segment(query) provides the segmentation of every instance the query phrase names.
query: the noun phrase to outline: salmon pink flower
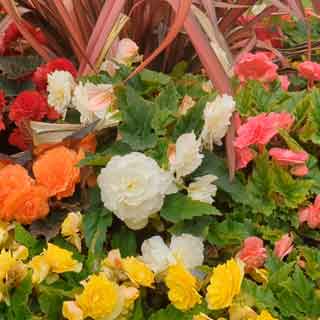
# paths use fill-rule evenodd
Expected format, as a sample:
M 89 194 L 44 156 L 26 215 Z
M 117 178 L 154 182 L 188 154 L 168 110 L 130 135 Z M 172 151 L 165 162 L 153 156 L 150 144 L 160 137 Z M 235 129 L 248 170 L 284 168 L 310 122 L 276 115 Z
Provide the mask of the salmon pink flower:
M 293 249 L 293 238 L 290 234 L 286 234 L 282 236 L 280 240 L 276 241 L 274 251 L 275 255 L 281 260 L 285 259 L 283 258 L 290 254 Z
M 313 81 L 319 81 L 320 79 L 320 64 L 310 61 L 306 61 L 301 63 L 298 65 L 298 71 L 301 76 L 308 80 Z
M 273 113 L 267 114 L 263 113 L 257 116 L 248 118 L 247 122 L 240 126 L 240 127 L 237 131 L 238 136 L 234 143 L 235 147 L 242 149 L 251 145 L 260 145 L 264 146 L 278 133 L 278 129 L 289 129 L 294 121 L 293 117 L 289 113 L 283 112 L 281 113 Z
M 320 195 L 318 195 L 315 200 L 314 204 L 311 205 L 306 208 L 300 210 L 299 213 L 299 221 L 302 225 L 305 221 L 311 229 L 320 229 Z
M 246 271 L 249 272 L 256 268 L 258 268 L 262 267 L 267 257 L 267 253 L 266 250 L 263 245 L 263 241 L 259 238 L 254 236 L 250 237 L 249 237 L 244 241 L 244 245 L 237 255 L 239 259 L 243 261 L 246 265 Z
M 248 80 L 256 80 L 260 81 L 264 83 L 274 81 L 278 76 L 277 72 L 278 66 L 272 62 L 266 54 L 262 52 L 259 52 L 254 54 L 248 53 L 242 56 L 235 66 L 234 71 L 239 78 L 242 83 Z
M 255 152 L 251 149 L 247 147 L 241 149 L 239 148 L 235 148 L 236 158 L 236 170 L 239 170 L 247 167 L 247 166 L 255 157 Z
M 287 75 L 279 75 L 278 80 L 280 81 L 281 85 L 281 89 L 284 91 L 288 91 L 288 90 L 290 83 L 289 79 Z
M 306 176 L 309 172 L 309 170 L 307 166 L 303 164 L 304 165 L 299 165 L 292 167 L 290 171 L 292 175 L 299 177 L 301 177 Z

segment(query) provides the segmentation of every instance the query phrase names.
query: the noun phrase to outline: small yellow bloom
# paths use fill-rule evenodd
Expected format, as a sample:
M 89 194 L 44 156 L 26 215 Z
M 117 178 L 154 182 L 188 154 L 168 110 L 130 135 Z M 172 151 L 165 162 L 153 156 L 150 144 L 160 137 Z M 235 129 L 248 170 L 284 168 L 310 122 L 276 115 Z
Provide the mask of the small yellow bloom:
M 50 267 L 46 260 L 45 256 L 41 255 L 39 255 L 34 257 L 33 257 L 31 261 L 29 262 L 29 266 L 32 270 L 32 281 L 35 285 L 35 283 L 39 284 L 40 283 L 48 276 L 50 269 Z
M 266 284 L 268 281 L 268 271 L 266 269 L 262 268 L 258 269 L 254 269 L 250 272 L 250 276 L 257 282 L 259 283 Z
M 257 320 L 278 320 L 278 319 L 273 317 L 267 310 L 263 310 L 259 316 L 254 319 Z
M 214 269 L 210 280 L 210 284 L 207 289 L 207 296 L 206 296 L 209 308 L 214 310 L 221 309 L 231 306 L 234 297 L 239 294 L 244 274 L 243 270 L 243 266 L 235 260 L 231 259 L 224 264 L 219 265 Z
M 201 302 L 201 297 L 196 289 L 197 283 L 196 278 L 185 268 L 183 264 L 179 263 L 169 267 L 165 278 L 165 282 L 169 290 L 168 296 L 173 305 L 178 309 L 184 311 L 188 310 L 192 308 L 197 304 Z
M 72 244 L 80 251 L 81 251 L 81 232 L 82 216 L 80 212 L 70 212 L 67 216 L 65 220 L 63 222 L 61 226 L 61 234 Z
M 84 319 L 83 314 L 83 312 L 76 303 L 75 301 L 66 301 L 63 303 L 63 307 L 62 311 L 64 318 L 66 318 L 68 320 L 82 320 Z
M 22 260 L 22 261 L 27 259 L 29 255 L 29 251 L 28 248 L 22 245 L 18 245 L 13 251 L 13 257 L 18 260 Z
M 50 266 L 50 270 L 55 273 L 74 272 L 80 272 L 82 268 L 82 264 L 76 260 L 72 258 L 73 253 L 67 250 L 61 248 L 57 246 L 50 243 L 48 243 L 48 249 L 45 251 L 44 256 L 48 265 Z
M 76 296 L 76 302 L 83 312 L 84 318 L 89 317 L 95 320 L 101 319 L 108 320 L 114 319 L 120 314 L 123 307 L 124 299 L 119 293 L 120 291 L 119 287 L 116 283 L 112 282 L 102 275 L 93 275 L 85 285 L 83 291 L 80 295 Z
M 214 320 L 212 319 L 206 315 L 202 313 L 198 314 L 200 315 L 195 315 L 193 318 L 193 320 Z
M 9 271 L 15 267 L 17 263 L 16 259 L 13 257 L 11 252 L 4 249 L 1 251 L 0 258 L 0 280 L 3 281 L 7 276 Z
M 152 271 L 147 267 L 145 263 L 134 257 L 128 257 L 122 260 L 123 269 L 126 273 L 131 281 L 139 286 L 152 287 L 152 286 L 154 282 L 154 275 Z
M 13 225 L 8 223 L 9 222 L 0 221 L 0 247 L 4 246 L 8 240 L 9 238 L 9 232 L 13 227 Z

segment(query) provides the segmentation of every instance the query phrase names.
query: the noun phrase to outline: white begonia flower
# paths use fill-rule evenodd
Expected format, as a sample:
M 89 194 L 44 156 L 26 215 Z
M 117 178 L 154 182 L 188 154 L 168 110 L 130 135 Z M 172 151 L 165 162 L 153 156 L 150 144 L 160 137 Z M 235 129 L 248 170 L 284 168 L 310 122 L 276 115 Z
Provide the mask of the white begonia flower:
M 190 174 L 198 168 L 201 164 L 204 156 L 200 152 L 201 142 L 197 140 L 195 135 L 192 131 L 192 133 L 183 134 L 177 139 L 175 147 L 175 154 L 170 156 L 170 167 L 172 171 L 176 173 L 176 176 L 178 180 L 182 177 Z
M 204 260 L 204 248 L 203 239 L 199 237 L 194 236 L 190 234 L 183 234 L 179 236 L 173 236 L 171 240 L 170 249 L 172 253 L 176 258 L 177 260 L 181 260 L 187 268 L 191 270 L 198 266 L 202 265 Z
M 99 119 L 103 122 L 103 127 L 108 127 L 112 126 L 117 125 L 119 121 L 113 118 L 118 112 L 118 110 L 112 110 L 114 102 L 116 98 L 114 92 L 112 84 L 100 84 L 96 85 L 87 81 L 84 85 L 81 81 L 75 88 L 72 103 L 76 109 L 81 113 L 80 122 L 84 124 L 89 124 Z
M 188 195 L 194 200 L 196 200 L 207 203 L 212 204 L 214 201 L 213 197 L 216 195 L 217 190 L 217 186 L 212 183 L 219 179 L 215 176 L 209 174 L 195 179 L 195 182 L 190 183 L 187 190 L 188 190 Z
M 111 159 L 98 177 L 98 184 L 101 190 L 101 196 L 106 208 L 113 212 L 117 217 L 126 223 L 128 227 L 135 230 L 143 228 L 147 225 L 149 217 L 160 210 L 164 201 L 165 195 L 172 191 L 173 178 L 171 174 L 161 169 L 155 160 L 146 156 L 143 153 L 133 152 L 124 156 L 116 156 Z
M 49 105 L 53 106 L 56 111 L 64 117 L 68 106 L 71 102 L 72 94 L 75 84 L 74 78 L 73 78 L 72 74 L 66 71 L 56 71 L 48 75 L 48 84 L 47 88 L 48 94 L 48 101 Z
M 157 274 L 167 270 L 168 267 L 176 262 L 176 260 L 172 254 L 169 248 L 160 236 L 153 236 L 142 243 L 141 249 L 142 255 L 142 259 L 147 266 L 154 272 Z
M 225 94 L 221 96 L 219 94 L 214 101 L 207 103 L 203 113 L 204 119 L 204 126 L 200 136 L 202 141 L 204 145 L 207 149 L 212 150 L 214 144 L 219 145 L 223 144 L 222 143 L 221 139 L 226 135 L 231 118 L 233 113 L 235 109 L 235 101 L 231 96 Z

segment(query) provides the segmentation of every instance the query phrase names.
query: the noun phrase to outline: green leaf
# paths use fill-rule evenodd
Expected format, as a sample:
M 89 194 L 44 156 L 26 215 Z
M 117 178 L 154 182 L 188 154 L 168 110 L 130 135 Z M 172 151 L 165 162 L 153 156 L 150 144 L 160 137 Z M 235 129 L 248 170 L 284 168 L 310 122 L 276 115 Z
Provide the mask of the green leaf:
M 200 217 L 197 217 L 190 220 L 185 220 L 177 223 L 172 227 L 169 230 L 170 233 L 178 235 L 185 233 L 194 234 L 192 235 L 202 237 L 205 239 L 207 238 L 209 231 L 209 227 L 213 220 L 212 217 L 208 216 L 204 216 Z
M 319 281 L 320 279 L 320 253 L 319 249 L 311 248 L 313 247 L 301 246 L 303 247 L 299 247 L 299 252 L 306 262 L 306 271 L 310 278 L 314 280 L 315 281 Z
M 176 139 L 183 134 L 192 132 L 193 131 L 197 136 L 200 134 L 203 127 L 204 122 L 203 117 L 203 112 L 207 102 L 208 102 L 210 97 L 206 96 L 202 98 L 195 104 L 195 106 L 188 111 L 187 114 L 182 116 L 177 122 L 175 129 L 173 133 L 173 137 L 176 141 Z
M 11 97 L 17 96 L 20 92 L 27 90 L 31 90 L 35 88 L 33 83 L 30 80 L 24 81 L 19 82 L 15 80 L 10 80 L 1 75 L 0 76 L 0 88 L 5 91 L 6 96 Z
M 22 225 L 18 224 L 16 224 L 15 229 L 15 240 L 19 243 L 23 245 L 28 248 L 29 252 L 32 256 L 36 254 L 39 254 L 42 250 L 41 246 L 39 241 L 30 234 Z
M 28 75 L 32 72 L 42 63 L 42 59 L 38 56 L 30 56 L 21 55 L 17 56 L 0 56 L 0 71 L 9 79 L 18 79 Z
M 124 226 L 122 226 L 120 230 L 118 232 L 114 232 L 112 236 L 111 245 L 113 249 L 119 249 L 122 257 L 133 256 L 135 256 L 137 251 L 137 243 L 136 236 L 135 232 L 131 230 Z
M 169 169 L 169 163 L 167 153 L 169 142 L 166 138 L 159 138 L 157 145 L 152 149 L 146 151 L 145 154 L 150 157 L 157 161 L 160 167 L 167 170 Z
M 32 293 L 32 275 L 31 271 L 30 271 L 20 284 L 14 291 L 10 299 L 11 311 L 14 316 L 14 319 L 19 320 L 25 320 L 32 319 L 32 315 L 28 303 L 30 294 Z
M 41 311 L 46 315 L 48 320 L 60 320 L 62 317 L 62 313 L 63 297 L 60 295 L 53 293 L 43 293 L 39 295 L 38 300 L 40 307 Z
M 222 222 L 211 224 L 209 231 L 208 237 L 208 241 L 212 244 L 221 247 L 232 245 L 240 245 L 244 239 L 248 237 L 253 234 L 253 228 L 249 220 L 243 223 L 237 222 L 231 219 L 227 219 Z
M 162 217 L 168 221 L 175 223 L 185 220 L 189 220 L 195 217 L 198 217 L 206 215 L 220 215 L 220 212 L 216 208 L 209 204 L 200 201 L 196 201 L 185 195 L 180 193 L 176 193 L 166 197 L 164 204 L 160 212 L 161 217 Z
M 215 175 L 219 178 L 215 183 L 218 187 L 219 190 L 223 190 L 225 192 L 236 202 L 246 204 L 248 201 L 248 196 L 246 192 L 245 187 L 242 183 L 237 177 L 230 183 L 229 172 L 225 160 L 212 153 L 208 152 L 204 154 L 205 156 L 200 167 L 192 174 L 192 177 L 196 177 L 203 176 L 209 174 Z
M 151 122 L 154 115 L 155 109 L 154 103 L 151 102 L 144 99 L 132 88 L 128 86 L 124 97 L 123 92 L 119 98 L 119 109 L 121 110 L 123 118 L 123 122 L 119 127 L 123 142 L 128 144 L 133 150 L 142 151 L 149 148 L 153 148 L 157 142 L 157 137 L 151 125 Z
M 135 302 L 135 305 L 132 316 L 131 315 L 130 320 L 144 320 L 145 318 L 141 299 L 140 299 Z
M 171 80 L 170 76 L 167 75 L 163 73 L 150 70 L 146 69 L 144 69 L 140 74 L 140 79 L 144 82 L 146 82 L 152 84 L 167 85 Z
M 178 310 L 171 305 L 169 305 L 166 309 L 162 309 L 152 314 L 149 320 L 173 320 L 184 320 L 189 319 L 185 316 L 187 315 L 181 311 Z

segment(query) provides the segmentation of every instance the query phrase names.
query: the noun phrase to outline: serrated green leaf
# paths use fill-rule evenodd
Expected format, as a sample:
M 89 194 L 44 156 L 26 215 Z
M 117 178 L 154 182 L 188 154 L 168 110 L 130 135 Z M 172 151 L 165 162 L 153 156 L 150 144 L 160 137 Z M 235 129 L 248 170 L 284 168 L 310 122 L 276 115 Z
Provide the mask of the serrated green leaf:
M 144 69 L 140 74 L 140 79 L 144 82 L 161 85 L 167 85 L 171 80 L 170 76 L 167 75 L 163 73 L 159 72 L 151 71 L 153 70 Z
M 153 148 L 157 142 L 157 137 L 151 125 L 155 110 L 154 103 L 151 102 L 144 99 L 132 88 L 128 86 L 125 93 L 126 95 L 119 99 L 119 108 L 122 113 L 123 121 L 119 128 L 121 134 L 123 138 L 123 142 L 128 144 L 133 150 L 142 151 L 149 148 Z
M 211 224 L 209 231 L 208 237 L 207 238 L 210 243 L 220 247 L 232 245 L 240 245 L 243 240 L 253 234 L 253 228 L 249 221 L 242 223 L 234 221 L 230 219 L 227 219 L 222 222 Z
M 136 235 L 134 231 L 130 230 L 126 227 L 122 226 L 120 230 L 116 232 L 112 235 L 111 245 L 113 249 L 119 249 L 122 257 L 133 256 L 135 256 L 137 251 L 137 244 Z
M 29 297 L 32 292 L 32 273 L 28 272 L 27 276 L 23 279 L 19 286 L 14 291 L 11 297 L 10 298 L 10 306 L 11 304 L 10 310 L 14 316 L 14 319 L 19 320 L 27 320 L 32 319 L 32 314 L 29 307 Z
M 301 246 L 303 247 L 299 247 L 299 252 L 306 262 L 306 271 L 310 278 L 316 281 L 320 280 L 320 253 L 319 249 L 314 248 L 305 246 Z
M 48 320 L 60 320 L 62 317 L 62 312 L 63 297 L 59 295 L 52 293 L 43 293 L 39 295 L 38 300 L 40 307 L 41 311 L 46 315 Z
M 43 247 L 43 243 L 35 238 L 34 238 L 32 234 L 25 229 L 22 225 L 18 224 L 15 227 L 15 240 L 19 243 L 23 245 L 28 248 L 29 252 L 29 253 L 31 257 L 38 254 L 42 252 Z
M 161 217 L 171 222 L 176 223 L 185 220 L 189 220 L 195 217 L 200 217 L 206 215 L 220 215 L 220 212 L 216 208 L 209 204 L 200 201 L 196 201 L 185 195 L 180 193 L 176 193 L 166 197 L 164 204 L 160 212 Z

